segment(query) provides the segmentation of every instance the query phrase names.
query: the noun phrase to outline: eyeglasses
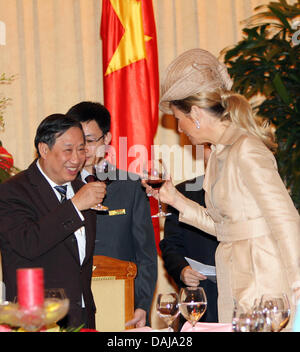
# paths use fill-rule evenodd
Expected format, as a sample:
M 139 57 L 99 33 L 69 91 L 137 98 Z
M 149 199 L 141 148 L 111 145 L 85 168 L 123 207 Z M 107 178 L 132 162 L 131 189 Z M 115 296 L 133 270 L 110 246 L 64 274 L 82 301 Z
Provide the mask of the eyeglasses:
M 105 137 L 105 134 L 104 134 L 97 139 L 86 139 L 86 144 L 89 145 L 94 145 L 98 142 L 103 138 Z

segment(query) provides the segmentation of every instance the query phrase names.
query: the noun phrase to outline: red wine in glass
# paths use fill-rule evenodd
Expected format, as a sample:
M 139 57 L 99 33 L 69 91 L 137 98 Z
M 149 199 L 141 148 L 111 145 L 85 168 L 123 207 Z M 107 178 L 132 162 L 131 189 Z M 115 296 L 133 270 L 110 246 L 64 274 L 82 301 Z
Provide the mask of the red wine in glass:
M 143 172 L 146 183 L 154 189 L 158 189 L 165 183 L 167 174 L 165 165 L 161 159 L 157 159 L 159 160 L 151 160 L 147 162 L 144 166 L 144 170 Z M 163 217 L 171 215 L 170 213 L 166 213 L 163 211 L 161 203 L 159 199 L 158 200 L 159 212 L 151 217 Z
M 156 179 L 158 180 L 153 179 L 149 179 L 146 181 L 148 185 L 155 189 L 159 189 L 165 182 L 165 180 L 161 179 Z
M 104 159 L 103 161 L 96 165 L 94 165 L 94 173 L 98 181 L 104 182 L 107 185 L 111 183 L 112 181 L 113 180 L 109 178 L 109 171 L 111 171 L 109 165 L 109 163 Z M 101 204 L 97 204 L 96 206 L 91 208 L 97 211 L 106 211 L 106 213 L 109 209 L 108 207 Z

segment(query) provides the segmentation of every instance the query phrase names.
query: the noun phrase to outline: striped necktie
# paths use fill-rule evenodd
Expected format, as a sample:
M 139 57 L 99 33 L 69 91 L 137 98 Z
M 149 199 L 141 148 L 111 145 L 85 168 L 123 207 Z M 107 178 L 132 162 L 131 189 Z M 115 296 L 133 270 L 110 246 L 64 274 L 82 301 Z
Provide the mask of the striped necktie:
M 55 186 L 54 188 L 60 193 L 61 197 L 60 202 L 62 203 L 66 201 L 67 185 L 62 185 L 60 186 Z

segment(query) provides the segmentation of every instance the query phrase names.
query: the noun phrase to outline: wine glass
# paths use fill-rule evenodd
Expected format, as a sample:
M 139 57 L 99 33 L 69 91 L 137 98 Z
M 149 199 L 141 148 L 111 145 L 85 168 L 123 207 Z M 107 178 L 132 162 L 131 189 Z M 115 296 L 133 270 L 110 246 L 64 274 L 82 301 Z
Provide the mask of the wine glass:
M 44 307 L 45 314 L 44 319 L 45 325 L 53 324 L 60 320 L 67 314 L 69 307 L 69 300 L 67 297 L 63 288 L 53 288 L 51 289 L 46 289 L 44 293 L 45 300 Z
M 0 304 L 0 319 L 4 322 L 13 326 L 18 326 L 28 331 L 36 331 L 44 326 L 48 327 L 60 320 L 66 315 L 69 309 L 69 300 L 66 296 L 64 289 L 60 288 L 54 288 L 44 290 L 44 303 L 42 307 L 34 307 L 28 310 L 20 309 L 20 308 L 17 302 L 17 297 L 14 298 L 14 303 L 8 303 L 2 310 Z
M 111 166 L 106 159 L 103 159 L 98 163 L 93 166 L 94 174 L 99 181 L 103 182 L 107 185 L 111 183 L 112 181 L 109 177 L 110 172 L 115 170 L 112 164 Z M 108 211 L 109 207 L 103 205 L 103 204 L 100 203 L 90 208 L 97 211 Z
M 290 307 L 288 299 L 285 293 L 266 294 L 262 296 L 260 304 L 261 309 L 265 317 L 266 327 L 267 331 L 275 332 L 279 332 L 286 327 L 289 321 L 290 315 Z
M 162 160 L 163 159 L 152 159 L 145 163 L 144 164 L 143 173 L 143 177 L 146 183 L 150 186 L 155 189 L 158 189 L 163 185 L 167 178 L 167 170 L 165 165 Z M 153 218 L 160 217 L 165 217 L 171 215 L 171 213 L 166 213 L 163 211 L 160 199 L 158 199 L 158 203 L 159 209 L 158 213 L 154 215 L 152 215 Z
M 234 299 L 234 306 L 232 324 L 232 330 L 235 332 L 256 332 L 263 331 L 264 326 L 265 322 L 263 315 L 260 309 L 257 305 L 257 301 L 256 299 L 252 307 L 253 308 L 248 309 L 244 307 L 239 304 Z
M 159 294 L 157 298 L 157 307 L 156 305 L 158 315 L 163 319 L 164 319 L 168 326 L 168 332 L 172 332 L 174 331 L 171 326 L 172 324 L 179 314 L 179 306 L 178 295 L 175 293 L 171 293 L 167 294 Z
M 192 331 L 197 323 L 205 312 L 207 307 L 207 300 L 205 292 L 202 287 L 186 287 L 181 289 L 179 294 L 180 302 L 180 312 L 184 317 L 192 326 Z
M 107 161 L 109 160 L 103 159 L 101 162 L 94 166 L 96 175 L 99 181 L 103 182 L 107 185 L 108 185 L 113 181 L 113 177 L 116 170 L 116 167 L 112 164 Z

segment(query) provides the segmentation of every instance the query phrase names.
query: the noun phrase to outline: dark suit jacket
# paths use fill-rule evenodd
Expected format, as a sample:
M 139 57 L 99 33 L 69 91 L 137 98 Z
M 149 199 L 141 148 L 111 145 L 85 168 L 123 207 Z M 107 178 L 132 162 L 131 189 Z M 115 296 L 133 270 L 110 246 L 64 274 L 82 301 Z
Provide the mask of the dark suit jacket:
M 164 232 L 164 238 L 160 243 L 160 247 L 165 266 L 167 271 L 179 287 L 185 287 L 184 283 L 180 279 L 180 274 L 183 268 L 190 264 L 183 257 L 188 257 L 208 265 L 215 265 L 215 252 L 218 242 L 215 237 L 208 234 L 192 226 L 182 223 L 178 221 L 178 211 L 169 206 L 168 210 L 173 215 L 166 217 Z M 217 307 L 217 285 L 209 280 L 201 280 L 200 284 L 204 289 L 206 293 L 208 301 L 207 310 L 200 321 L 208 322 L 218 322 Z M 186 191 L 186 185 L 195 183 L 195 179 L 181 183 L 176 188 L 188 198 L 204 206 L 204 190 L 194 191 Z M 198 182 L 202 181 L 198 177 Z
M 69 326 L 79 326 L 82 322 L 81 295 L 83 294 L 90 327 L 95 325 L 94 319 L 95 307 L 91 290 L 92 263 L 95 237 L 95 214 L 90 210 L 81 212 L 86 220 L 81 220 L 70 199 L 61 204 L 47 181 L 38 169 L 35 160 L 27 169 L 0 185 L 0 248 L 2 257 L 3 279 L 6 286 L 6 297 L 10 302 L 17 295 L 16 278 L 16 269 L 27 267 L 42 267 L 44 271 L 45 288 L 63 288 L 70 300 L 70 307 L 67 322 Z M 77 242 L 74 232 L 84 225 L 86 234 L 86 255 L 82 267 L 80 263 Z M 75 193 L 84 184 L 76 179 L 72 184 Z
M 103 255 L 122 260 L 131 261 L 137 265 L 137 276 L 135 280 L 135 308 L 141 308 L 149 312 L 157 280 L 157 254 L 154 233 L 150 211 L 149 201 L 142 186 L 136 175 L 130 174 L 123 171 L 117 170 L 116 179 L 107 186 L 107 192 L 103 204 L 109 207 L 110 210 L 115 210 L 124 209 L 127 214 L 114 215 L 98 212 L 97 221 L 97 228 L 95 250 L 95 255 Z

